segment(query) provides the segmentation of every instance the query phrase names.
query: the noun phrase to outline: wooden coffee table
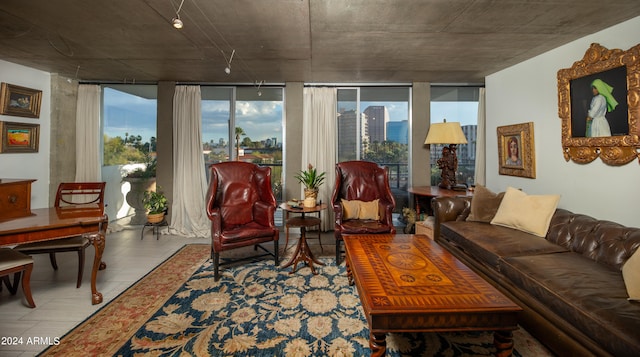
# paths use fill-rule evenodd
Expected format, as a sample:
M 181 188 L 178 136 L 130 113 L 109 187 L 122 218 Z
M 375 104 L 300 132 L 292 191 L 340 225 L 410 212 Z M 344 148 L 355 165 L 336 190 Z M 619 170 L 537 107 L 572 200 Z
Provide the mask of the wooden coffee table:
M 422 235 L 407 235 L 378 234 L 374 235 L 343 235 L 346 251 L 347 272 L 350 282 L 355 282 L 370 329 L 370 346 L 373 356 L 384 356 L 386 348 L 385 334 L 391 332 L 437 332 L 487 330 L 494 331 L 494 343 L 497 349 L 496 356 L 510 356 L 513 350 L 513 330 L 517 329 L 517 315 L 522 309 L 485 281 L 437 243 Z

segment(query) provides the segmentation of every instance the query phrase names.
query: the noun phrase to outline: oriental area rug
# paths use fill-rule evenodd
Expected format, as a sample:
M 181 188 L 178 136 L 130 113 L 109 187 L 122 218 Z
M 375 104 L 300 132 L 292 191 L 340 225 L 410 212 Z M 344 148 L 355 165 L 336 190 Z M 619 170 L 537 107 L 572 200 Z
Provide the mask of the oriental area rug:
M 216 283 L 208 245 L 187 245 L 119 296 L 63 337 L 59 345 L 52 346 L 43 352 L 42 356 L 285 356 L 369 356 L 368 329 L 355 286 L 348 286 L 344 264 L 336 267 L 334 258 L 320 258 L 325 265 L 316 267 L 319 274 L 314 276 L 308 267 L 302 267 L 290 275 L 291 268 L 274 267 L 273 260 L 260 260 L 221 268 L 221 279 Z M 387 339 L 387 356 L 489 356 L 494 352 L 492 332 L 460 333 L 388 334 Z M 514 332 L 515 356 L 531 356 L 548 355 L 545 349 L 523 329 Z

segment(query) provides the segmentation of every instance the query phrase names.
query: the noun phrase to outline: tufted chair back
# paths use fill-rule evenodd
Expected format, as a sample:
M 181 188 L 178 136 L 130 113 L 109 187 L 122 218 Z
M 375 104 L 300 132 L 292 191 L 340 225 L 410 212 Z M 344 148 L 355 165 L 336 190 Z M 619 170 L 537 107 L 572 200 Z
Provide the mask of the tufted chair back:
M 392 220 L 392 212 L 395 207 L 395 201 L 389 185 L 387 168 L 380 166 L 376 163 L 365 161 L 346 161 L 336 164 L 336 180 L 332 200 L 332 205 L 335 215 L 336 259 L 338 265 L 340 261 L 340 244 L 343 234 L 363 234 L 396 233 Z M 378 207 L 379 218 L 375 220 L 369 219 L 347 219 L 343 214 L 342 199 L 350 201 L 356 200 L 368 202 L 379 200 Z
M 274 215 L 276 207 L 276 201 L 271 186 L 271 169 L 246 162 L 222 162 L 211 166 L 211 177 L 206 204 L 207 214 L 212 223 L 212 258 L 214 262 L 215 279 L 218 279 L 219 256 L 222 251 L 274 241 L 274 252 L 268 254 L 274 256 L 277 264 L 279 230 L 274 225 Z

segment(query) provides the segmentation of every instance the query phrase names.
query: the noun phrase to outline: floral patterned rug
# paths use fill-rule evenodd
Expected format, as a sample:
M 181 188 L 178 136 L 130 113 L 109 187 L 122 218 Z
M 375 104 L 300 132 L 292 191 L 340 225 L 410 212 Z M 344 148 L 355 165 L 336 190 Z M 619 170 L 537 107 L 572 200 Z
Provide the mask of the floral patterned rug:
M 290 275 L 291 269 L 275 268 L 271 259 L 222 268 L 222 277 L 218 282 L 214 281 L 208 245 L 187 245 L 166 262 L 63 338 L 60 345 L 49 348 L 42 355 L 71 355 L 75 352 L 91 355 L 135 356 L 140 355 L 195 356 L 368 356 L 370 352 L 368 344 L 368 330 L 355 287 L 348 285 L 344 264 L 335 267 L 335 259 L 320 258 L 327 265 L 317 267 L 318 275 L 314 275 L 305 267 Z M 495 350 L 492 344 L 493 336 L 490 332 L 465 333 L 389 334 L 387 338 L 387 356 L 490 356 Z M 523 330 L 515 332 L 516 356 L 538 355 L 538 345 Z

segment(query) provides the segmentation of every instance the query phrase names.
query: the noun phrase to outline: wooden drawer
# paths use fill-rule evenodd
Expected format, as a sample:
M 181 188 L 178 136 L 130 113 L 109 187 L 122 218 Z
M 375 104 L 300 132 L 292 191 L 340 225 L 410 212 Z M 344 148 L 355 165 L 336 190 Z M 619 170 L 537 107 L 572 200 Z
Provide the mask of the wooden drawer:
M 0 219 L 21 217 L 31 215 L 30 202 L 31 204 L 31 185 L 35 180 L 3 179 L 0 179 Z

